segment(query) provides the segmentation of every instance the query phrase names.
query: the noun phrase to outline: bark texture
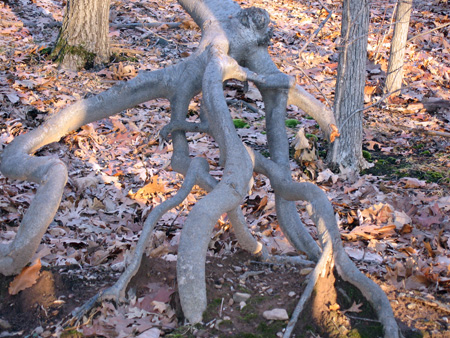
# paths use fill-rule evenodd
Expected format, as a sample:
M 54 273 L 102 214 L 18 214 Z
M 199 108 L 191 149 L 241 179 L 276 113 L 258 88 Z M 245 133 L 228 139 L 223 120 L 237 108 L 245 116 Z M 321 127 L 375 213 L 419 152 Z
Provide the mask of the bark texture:
M 176 195 L 153 209 L 147 219 L 131 260 L 125 271 L 116 284 L 95 296 L 74 314 L 74 321 L 80 319 L 98 302 L 108 300 L 125 301 L 125 290 L 129 281 L 139 268 L 140 261 L 156 223 L 165 212 L 182 202 L 195 184 L 209 192 L 191 211 L 184 225 L 179 244 L 177 276 L 181 305 L 186 319 L 191 323 L 200 322 L 207 303 L 205 283 L 205 264 L 207 248 L 214 225 L 222 214 L 227 212 L 241 247 L 267 260 L 280 260 L 269 255 L 263 245 L 253 237 L 246 224 L 240 205 L 251 187 L 253 172 L 268 176 L 274 189 L 280 226 L 296 249 L 306 253 L 311 261 L 296 260 L 301 263 L 317 264 L 301 302 L 305 302 L 310 296 L 324 267 L 334 267 L 341 277 L 358 287 L 374 306 L 385 329 L 385 337 L 399 338 L 397 325 L 387 298 L 378 286 L 359 271 L 344 251 L 333 209 L 324 192 L 313 184 L 293 182 L 289 169 L 289 145 L 286 133 L 285 120 L 287 103 L 294 104 L 313 115 L 329 140 L 336 131 L 333 113 L 295 84 L 295 80 L 280 72 L 268 54 L 267 47 L 272 33 L 268 12 L 259 8 L 242 8 L 232 0 L 179 0 L 181 4 L 202 29 L 202 39 L 196 52 L 178 64 L 152 72 L 142 72 L 135 78 L 125 83 L 120 83 L 99 95 L 85 99 L 63 110 L 36 129 L 13 140 L 3 152 L 0 169 L 7 177 L 37 182 L 41 185 L 23 220 L 14 241 L 0 247 L 0 273 L 7 275 L 18 273 L 30 260 L 58 207 L 67 177 L 65 165 L 57 158 L 33 156 L 37 150 L 85 124 L 102 119 L 152 99 L 167 98 L 171 107 L 171 121 L 161 131 L 162 137 L 171 137 L 173 144 L 172 168 L 185 176 L 182 187 Z M 266 111 L 266 123 L 270 160 L 244 145 L 237 134 L 224 97 L 223 82 L 231 78 L 243 81 L 252 81 L 262 93 Z M 206 159 L 190 157 L 186 131 L 209 133 L 218 144 L 224 171 L 220 182 L 209 174 L 209 167 Z M 295 203 L 298 199 L 309 202 L 308 211 L 318 228 L 319 246 L 311 237 L 298 216 Z M 190 100 L 201 91 L 203 95 L 199 124 L 186 121 Z M 297 311 L 288 328 L 292 329 L 302 308 L 300 302 Z M 289 329 L 284 336 L 289 337 Z
M 392 95 L 398 95 L 401 88 L 403 77 L 403 67 L 405 51 L 412 8 L 412 0 L 398 0 L 397 9 L 395 15 L 395 22 L 393 36 L 391 43 L 390 52 L 385 89 L 385 93 L 392 93 Z
M 364 104 L 364 91 L 366 74 L 367 46 L 369 19 L 369 0 L 345 0 L 343 7 L 341 36 L 342 40 L 338 68 L 334 108 L 335 116 L 341 136 L 331 146 L 328 157 L 328 161 L 334 168 L 357 172 L 367 166 L 362 154 L 362 139 L 363 135 L 362 118 L 362 111 Z
M 68 0 L 67 6 L 59 36 L 53 54 L 62 67 L 72 70 L 78 70 L 84 67 L 91 67 L 97 64 L 105 63 L 109 61 L 110 52 L 108 35 L 109 31 L 109 18 L 110 0 Z

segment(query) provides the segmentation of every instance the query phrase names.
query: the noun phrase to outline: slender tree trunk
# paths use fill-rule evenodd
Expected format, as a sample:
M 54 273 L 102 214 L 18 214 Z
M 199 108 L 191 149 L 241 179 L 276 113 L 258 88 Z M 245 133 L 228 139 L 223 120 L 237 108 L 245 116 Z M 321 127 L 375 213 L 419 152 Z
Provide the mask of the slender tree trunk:
M 332 144 L 328 156 L 328 161 L 332 167 L 337 168 L 358 171 L 368 166 L 362 155 L 362 138 L 363 134 L 362 123 L 362 110 L 364 103 L 364 95 L 369 17 L 369 7 L 368 0 L 344 0 L 341 35 L 342 39 L 342 48 L 339 59 L 334 108 L 335 116 L 341 136 Z
M 394 95 L 398 95 L 401 87 L 403 76 L 403 63 L 410 19 L 412 8 L 412 0 L 398 0 L 397 10 L 395 16 L 395 23 L 393 37 L 391 43 L 390 54 L 386 81 L 385 86 L 385 93 L 391 93 Z
M 91 67 L 97 64 L 108 62 L 110 54 L 108 33 L 109 31 L 109 16 L 110 0 L 68 0 L 62 27 L 54 50 L 53 55 L 61 67 L 73 70 L 78 70 L 84 67 Z

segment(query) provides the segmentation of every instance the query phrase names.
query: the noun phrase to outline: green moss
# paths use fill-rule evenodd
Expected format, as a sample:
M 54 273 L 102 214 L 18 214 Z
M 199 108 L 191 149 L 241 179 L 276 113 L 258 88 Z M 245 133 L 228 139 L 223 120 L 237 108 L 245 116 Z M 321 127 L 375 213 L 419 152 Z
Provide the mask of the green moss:
M 239 285 L 238 284 L 237 289 L 240 291 L 244 293 L 246 293 L 251 294 L 251 290 L 250 290 L 247 288 L 241 285 Z
M 72 46 L 67 43 L 64 39 L 59 39 L 58 43 L 53 50 L 50 56 L 55 62 L 61 63 L 64 59 L 67 54 L 76 55 L 80 56 L 80 57 L 85 63 L 83 67 L 87 69 L 94 67 L 94 62 L 97 55 L 87 50 L 82 46 Z
M 241 119 L 233 119 L 233 123 L 235 127 L 236 128 L 240 129 L 241 128 L 249 128 L 250 126 L 245 120 Z
M 203 320 L 206 322 L 210 321 L 216 315 L 218 307 L 221 305 L 222 301 L 222 299 L 221 298 L 217 298 L 208 303 L 207 307 L 203 314 Z
M 424 179 L 426 179 L 428 183 L 433 182 L 437 182 L 443 178 L 444 178 L 444 175 L 442 173 L 433 171 L 426 171 L 424 175 Z
M 431 152 L 428 150 L 424 150 L 426 151 L 421 152 L 421 156 L 422 155 L 426 156 L 431 155 Z
M 192 334 L 192 327 L 188 326 L 181 326 L 177 328 L 174 331 L 166 335 L 165 337 L 170 338 L 192 338 L 196 337 Z
M 45 57 L 50 55 L 53 49 L 50 47 L 45 47 L 47 48 L 43 48 L 38 52 L 40 55 Z
M 304 117 L 306 118 L 304 119 L 313 120 L 314 118 L 308 115 Z
M 80 338 L 85 336 L 80 332 L 74 329 L 70 330 L 67 330 L 61 333 L 60 337 L 63 338 Z
M 262 322 L 258 325 L 257 330 L 261 335 L 259 337 L 267 338 L 272 337 L 276 337 L 276 333 L 281 332 L 285 325 L 284 321 L 274 321 L 274 322 L 270 324 L 270 325 L 265 322 Z
M 318 137 L 314 134 L 312 134 L 306 133 L 305 136 L 309 139 L 311 139 L 316 142 L 318 141 Z
M 302 123 L 301 122 L 295 119 L 289 119 L 285 120 L 285 123 L 286 127 L 293 128 L 295 128 L 298 124 Z
M 371 152 L 369 152 L 365 150 L 362 151 L 363 156 L 367 161 L 371 161 L 372 157 L 370 153 Z

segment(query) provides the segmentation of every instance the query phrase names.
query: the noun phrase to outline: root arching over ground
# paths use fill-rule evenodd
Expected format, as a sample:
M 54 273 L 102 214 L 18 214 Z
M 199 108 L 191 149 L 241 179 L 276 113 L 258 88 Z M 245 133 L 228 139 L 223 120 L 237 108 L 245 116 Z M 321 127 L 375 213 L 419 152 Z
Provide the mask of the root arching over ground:
M 184 224 L 178 252 L 177 275 L 180 300 L 185 317 L 191 323 L 200 322 L 206 306 L 205 263 L 207 248 L 214 225 L 222 214 L 227 213 L 240 244 L 246 250 L 268 260 L 272 259 L 261 244 L 254 239 L 246 226 L 240 205 L 251 187 L 253 172 L 267 175 L 275 192 L 276 208 L 281 229 L 295 248 L 305 253 L 316 265 L 309 282 L 286 330 L 285 337 L 289 337 L 299 314 L 303 309 L 321 275 L 334 269 L 341 278 L 357 287 L 372 305 L 384 327 L 386 337 L 400 337 L 397 325 L 387 298 L 378 286 L 359 271 L 344 252 L 332 206 L 322 191 L 313 184 L 292 182 L 289 166 L 289 146 L 284 123 L 287 104 L 294 104 L 315 118 L 329 140 L 336 131 L 332 112 L 295 84 L 295 80 L 280 72 L 266 52 L 272 30 L 267 12 L 257 8 L 242 9 L 238 4 L 230 0 L 179 0 L 181 4 L 202 30 L 202 39 L 196 52 L 182 62 L 161 70 L 140 73 L 135 79 L 117 85 L 98 95 L 81 101 L 63 110 L 36 129 L 15 139 L 3 152 L 0 169 L 7 177 L 36 182 L 40 185 L 34 199 L 25 215 L 13 242 L 0 247 L 0 273 L 7 275 L 17 274 L 30 261 L 58 208 L 67 178 L 66 166 L 58 158 L 33 156 L 37 150 L 88 123 L 102 119 L 152 99 L 165 98 L 169 100 L 172 112 L 171 121 L 161 132 L 162 137 L 171 137 L 173 144 L 172 168 L 186 177 L 182 187 L 173 198 L 154 208 L 146 221 L 132 260 L 116 284 L 99 294 L 79 309 L 75 316 L 83 315 L 98 301 L 108 300 L 125 301 L 125 288 L 137 270 L 155 224 L 163 214 L 183 201 L 195 184 L 208 191 L 207 195 L 195 205 Z M 244 145 L 236 133 L 223 93 L 223 82 L 228 79 L 254 82 L 262 94 L 265 106 L 267 137 L 270 154 L 270 160 Z M 208 173 L 208 163 L 204 158 L 190 158 L 186 135 L 188 131 L 209 133 L 218 144 L 224 170 L 222 180 L 218 181 Z M 297 200 L 309 201 L 309 212 L 319 231 L 320 246 L 312 239 L 298 216 L 295 204 Z M 190 100 L 201 92 L 203 97 L 199 123 L 185 122 Z

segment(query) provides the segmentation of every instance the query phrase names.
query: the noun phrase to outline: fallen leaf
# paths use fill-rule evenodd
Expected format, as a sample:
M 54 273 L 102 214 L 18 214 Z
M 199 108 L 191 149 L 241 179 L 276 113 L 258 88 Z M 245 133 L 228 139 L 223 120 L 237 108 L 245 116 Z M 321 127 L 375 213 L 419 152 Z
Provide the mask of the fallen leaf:
M 329 310 L 334 311 L 336 311 L 340 309 L 340 305 L 336 303 L 334 304 L 333 304 L 329 306 Z
M 330 126 L 332 130 L 332 133 L 330 135 L 330 142 L 333 143 L 336 137 L 339 137 L 340 135 L 339 131 L 337 126 L 333 124 L 330 125 Z
M 356 304 L 356 302 L 353 302 L 352 306 L 349 309 L 342 311 L 343 314 L 347 312 L 361 313 L 359 312 L 363 311 L 359 308 L 362 306 L 362 303 Z
M 13 281 L 10 283 L 8 291 L 10 295 L 15 295 L 19 292 L 28 288 L 35 284 L 40 274 L 41 264 L 40 259 L 37 259 L 33 264 L 22 269 L 21 273 L 15 277 Z
M 406 177 L 400 179 L 400 182 L 404 183 L 404 188 L 418 188 L 423 187 L 426 185 L 425 181 L 420 180 L 416 178 Z

